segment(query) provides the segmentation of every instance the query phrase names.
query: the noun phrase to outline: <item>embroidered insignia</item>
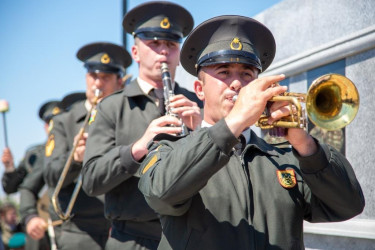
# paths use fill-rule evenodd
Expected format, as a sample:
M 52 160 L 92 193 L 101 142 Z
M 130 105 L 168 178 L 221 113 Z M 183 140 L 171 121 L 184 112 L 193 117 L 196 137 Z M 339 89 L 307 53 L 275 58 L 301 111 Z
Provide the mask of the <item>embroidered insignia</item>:
M 281 186 L 285 188 L 293 188 L 297 183 L 294 170 L 292 169 L 288 169 L 286 170 L 278 170 L 276 171 L 277 173 L 278 180 Z
M 95 109 L 93 110 L 92 110 L 89 120 L 88 124 L 91 125 L 91 122 L 92 124 L 95 120 L 95 119 L 97 112 L 97 110 Z
M 48 128 L 48 132 L 50 132 L 53 128 L 53 124 L 54 126 L 53 120 L 50 120 Z
M 144 168 L 142 172 L 142 174 L 146 173 L 148 169 L 149 169 L 156 163 L 158 159 L 157 154 L 155 154 L 147 164 Z
M 101 58 L 101 63 L 106 64 L 110 63 L 111 60 L 109 56 L 107 56 L 109 55 L 105 53 Z
M 164 29 L 169 29 L 170 27 L 170 23 L 168 17 L 165 17 L 160 23 L 160 27 Z
M 239 38 L 237 37 L 233 38 L 233 39 L 230 44 L 230 48 L 233 50 L 242 50 L 242 43 L 241 43 Z
M 142 170 L 142 174 L 146 173 L 148 170 L 149 169 L 158 161 L 158 155 L 160 154 L 156 153 L 159 149 L 161 146 L 160 144 L 156 149 L 150 152 L 149 154 L 155 153 L 155 154 Z
M 48 138 L 48 140 L 45 147 L 45 156 L 47 157 L 51 156 L 54 149 L 55 145 L 54 135 L 50 135 Z
M 59 109 L 61 108 L 55 107 L 54 107 L 52 111 L 52 114 L 55 115 L 59 114 L 61 110 Z

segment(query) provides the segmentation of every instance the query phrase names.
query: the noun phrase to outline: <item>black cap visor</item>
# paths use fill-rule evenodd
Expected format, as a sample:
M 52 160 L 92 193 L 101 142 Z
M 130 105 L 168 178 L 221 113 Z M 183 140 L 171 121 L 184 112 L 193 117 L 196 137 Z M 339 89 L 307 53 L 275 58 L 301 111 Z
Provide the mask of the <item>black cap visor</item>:
M 198 60 L 196 67 L 196 71 L 198 72 L 200 68 L 200 67 L 213 65 L 227 63 L 235 63 L 248 65 L 256 67 L 260 72 L 262 71 L 262 67 L 259 58 L 255 55 L 251 53 L 244 51 L 222 50 L 223 51 L 218 51 L 210 53 L 207 54 Z
M 99 73 L 99 72 L 116 74 L 122 76 L 122 75 L 124 72 L 124 70 L 120 68 L 109 65 L 98 63 L 85 63 L 84 67 L 85 66 L 87 68 L 88 72 L 92 72 Z
M 167 32 L 167 31 L 155 28 L 143 28 L 136 30 L 134 33 L 134 37 L 138 37 L 143 40 L 162 40 L 173 41 L 179 43 L 183 42 L 182 41 L 182 33 L 176 31 L 172 32 L 171 31 Z

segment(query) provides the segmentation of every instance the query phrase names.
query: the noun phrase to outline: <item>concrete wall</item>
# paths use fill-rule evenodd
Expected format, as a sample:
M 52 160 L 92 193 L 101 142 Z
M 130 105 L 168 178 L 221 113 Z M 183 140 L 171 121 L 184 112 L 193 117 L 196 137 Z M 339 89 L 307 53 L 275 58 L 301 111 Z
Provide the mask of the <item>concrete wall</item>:
M 362 187 L 366 201 L 366 206 L 362 214 L 348 221 L 339 223 L 313 224 L 305 223 L 305 246 L 309 249 L 374 249 L 375 243 L 375 187 L 374 183 L 375 175 L 375 151 L 373 145 L 375 141 L 374 125 L 375 111 L 375 91 L 374 87 L 375 75 L 375 1 L 371 0 L 352 1 L 348 0 L 334 0 L 330 1 L 318 0 L 286 0 L 278 4 L 254 17 L 256 19 L 265 24 L 274 34 L 277 46 L 277 51 L 274 62 L 264 75 L 283 73 L 288 76 L 291 91 L 306 91 L 308 85 L 306 72 L 339 60 L 345 60 L 345 75 L 355 83 L 360 95 L 360 108 L 354 121 L 345 128 L 346 142 L 346 155 L 353 166 L 357 177 Z

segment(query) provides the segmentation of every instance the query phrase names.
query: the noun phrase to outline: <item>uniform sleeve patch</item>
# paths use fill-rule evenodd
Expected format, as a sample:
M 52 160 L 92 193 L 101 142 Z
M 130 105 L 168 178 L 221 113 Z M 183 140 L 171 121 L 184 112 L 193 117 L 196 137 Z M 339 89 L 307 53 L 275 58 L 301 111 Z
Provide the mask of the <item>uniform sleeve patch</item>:
M 278 170 L 276 171 L 277 173 L 278 180 L 281 186 L 285 188 L 293 188 L 296 184 L 297 183 L 294 170 L 292 169 L 289 169 L 285 170 Z
M 54 135 L 52 133 L 48 138 L 48 140 L 45 147 L 45 156 L 48 157 L 52 155 L 55 145 Z
M 149 168 L 150 169 L 158 160 L 158 156 L 157 155 L 159 154 L 155 154 L 143 169 L 142 174 L 145 174 Z

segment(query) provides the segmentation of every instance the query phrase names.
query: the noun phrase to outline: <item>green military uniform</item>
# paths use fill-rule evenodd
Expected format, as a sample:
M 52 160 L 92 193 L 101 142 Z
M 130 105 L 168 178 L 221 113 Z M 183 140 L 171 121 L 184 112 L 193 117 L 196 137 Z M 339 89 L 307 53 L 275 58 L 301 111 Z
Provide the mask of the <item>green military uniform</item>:
M 89 250 L 104 249 L 107 240 L 110 228 L 110 223 L 104 216 L 104 196 L 91 197 L 81 190 L 78 195 L 71 213 L 73 217 L 63 223 L 61 235 L 58 241 L 58 247 L 60 250 L 67 249 L 91 249 Z M 44 178 L 49 187 L 55 188 L 60 179 L 64 167 L 73 148 L 74 138 L 83 126 L 89 109 L 89 102 L 86 100 L 78 102 L 70 106 L 69 110 L 53 118 L 51 128 L 45 150 L 45 159 Z M 86 45 L 79 49 L 77 53 L 77 58 L 83 61 L 88 72 L 114 74 L 118 77 L 122 77 L 126 69 L 131 63 L 131 58 L 129 54 L 123 47 L 110 43 L 104 43 L 100 42 Z M 66 211 L 66 208 L 71 199 L 78 178 L 81 172 L 82 162 L 77 162 L 73 159 L 58 196 L 58 201 L 63 211 Z M 87 124 L 84 131 L 88 131 Z
M 133 80 L 130 84 L 126 86 L 126 91 L 118 92 L 105 99 L 98 105 L 96 117 L 91 124 L 89 130 L 90 135 L 87 141 L 83 171 L 83 189 L 90 195 L 98 195 L 105 194 L 105 216 L 112 221 L 112 237 L 123 242 L 127 234 L 157 241 L 160 240 L 161 230 L 158 215 L 153 212 L 146 203 L 144 198 L 137 188 L 139 177 L 136 173 L 141 164 L 133 159 L 131 153 L 132 146 L 145 132 L 151 121 L 161 116 L 153 98 L 144 94 L 138 85 L 137 80 Z M 176 83 L 174 93 L 184 95 L 191 100 L 199 102 L 194 94 L 181 87 Z M 125 245 L 123 249 L 127 249 Z
M 12 193 L 20 191 L 20 206 L 19 210 L 21 217 L 21 222 L 23 226 L 33 217 L 26 218 L 32 213 L 36 215 L 38 213 L 31 210 L 36 209 L 36 205 L 38 198 L 38 194 L 41 188 L 31 194 L 26 194 L 30 181 L 34 179 L 34 176 L 39 176 L 37 182 L 42 178 L 41 172 L 43 168 L 44 150 L 44 144 L 40 144 L 31 147 L 27 150 L 24 157 L 21 162 L 15 170 L 16 171 L 5 173 L 3 177 L 3 184 L 4 190 L 8 193 Z M 59 103 L 58 101 L 49 101 L 43 104 L 39 110 L 39 116 L 41 120 L 48 123 L 49 119 L 60 112 Z M 36 241 L 27 235 L 25 249 L 49 249 L 49 242 L 47 236 L 38 241 Z
M 151 154 L 145 160 L 142 167 L 144 174 L 141 178 L 139 186 L 150 206 L 162 216 L 163 236 L 159 249 L 304 249 L 303 240 L 303 219 L 312 222 L 339 221 L 349 219 L 362 211 L 364 204 L 362 192 L 351 167 L 345 158 L 330 146 L 322 145 L 316 154 L 308 157 L 299 157 L 297 153 L 276 148 L 269 145 L 252 133 L 250 142 L 241 156 L 234 155 L 232 149 L 238 142 L 222 120 L 211 128 L 204 128 L 176 142 L 162 141 L 153 145 Z
M 34 147 L 32 153 L 33 153 L 32 157 L 35 161 L 33 169 L 24 179 L 22 183 L 19 188 L 20 196 L 20 206 L 19 210 L 21 217 L 21 221 L 23 225 L 27 225 L 30 220 L 38 215 L 37 205 L 39 197 L 39 193 L 42 189 L 44 185 L 43 174 L 43 168 L 44 154 L 45 144 L 41 144 Z M 47 233 L 46 236 L 38 241 L 33 239 L 27 235 L 25 250 L 32 249 L 46 250 L 50 249 L 50 245 L 48 235 Z M 54 214 L 52 210 L 48 211 Z M 55 216 L 56 220 L 57 218 L 56 214 Z
M 96 195 L 105 194 L 105 216 L 112 221 L 111 235 L 105 249 L 155 249 L 159 243 L 161 232 L 159 218 L 146 203 L 143 196 L 137 188 L 139 177 L 136 173 L 141 164 L 133 159 L 131 149 L 134 143 L 141 138 L 152 121 L 164 115 L 156 104 L 157 100 L 149 93 L 144 93 L 137 79 L 126 86 L 124 90 L 104 99 L 98 106 L 96 117 L 90 126 L 85 155 L 84 166 L 82 170 L 83 182 L 83 189 L 90 195 Z M 176 4 L 165 1 L 152 1 L 137 6 L 128 12 L 123 19 L 123 27 L 128 33 L 141 40 L 153 40 L 172 41 L 179 44 L 183 37 L 189 33 L 193 26 L 193 20 L 191 14 L 184 8 Z M 181 87 L 176 83 L 174 87 L 174 94 L 182 94 L 191 100 L 201 104 L 194 94 Z M 139 60 L 148 60 L 146 57 Z
M 44 164 L 45 144 L 43 143 L 32 148 L 32 150 L 28 151 L 25 158 L 28 163 L 33 165 L 32 170 L 24 179 L 19 188 L 20 196 L 20 207 L 19 209 L 23 225 L 26 225 L 33 218 L 39 216 L 44 217 L 38 212 L 43 212 L 49 215 L 50 219 L 54 221 L 60 220 L 55 212 L 51 204 L 45 203 L 43 202 L 48 199 L 41 196 L 47 195 L 47 197 L 51 197 L 53 193 L 54 189 L 49 187 L 46 193 L 41 194 L 41 192 L 45 186 L 45 182 L 43 176 Z M 63 98 L 60 102 L 55 101 L 46 103 L 40 108 L 39 115 L 44 122 L 48 124 L 52 117 L 65 110 L 71 105 L 76 102 L 83 99 L 84 93 L 72 93 Z M 26 250 L 31 249 L 50 249 L 50 237 L 46 231 L 46 236 L 37 242 L 27 235 L 27 239 L 25 247 Z M 60 226 L 55 226 L 54 228 L 55 240 L 57 241 L 60 234 Z
M 104 247 L 109 230 L 110 223 L 104 218 L 103 209 L 103 197 L 89 197 L 84 192 L 80 192 L 72 211 L 73 217 L 62 225 L 62 233 L 58 243 L 60 249 L 69 249 L 69 247 L 88 249 L 101 249 Z M 68 156 L 73 146 L 74 138 L 78 133 L 87 114 L 84 101 L 73 104 L 70 110 L 53 118 L 53 126 L 49 134 L 49 138 L 46 147 L 46 152 L 44 173 L 44 177 L 49 187 L 55 187 L 60 177 Z M 65 210 L 69 202 L 75 186 L 75 182 L 81 170 L 82 163 L 73 161 L 59 196 L 59 201 L 63 210 Z M 69 234 L 74 232 L 74 235 Z
M 44 146 L 40 145 L 36 145 L 29 148 L 26 152 L 24 157 L 20 163 L 14 171 L 5 172 L 2 178 L 2 183 L 4 191 L 8 194 L 14 193 L 18 191 L 18 189 L 24 180 L 27 175 L 32 172 L 35 166 L 39 166 L 41 162 L 40 154 L 44 147 Z M 57 101 L 48 101 L 41 106 L 39 110 L 39 118 L 44 121 L 49 120 L 53 116 L 60 112 L 60 107 L 58 106 L 59 102 Z
M 181 139 L 167 135 L 157 135 L 150 147 L 150 153 L 142 163 L 139 187 L 149 205 L 160 215 L 163 233 L 159 249 L 226 249 L 304 249 L 303 236 L 303 220 L 314 222 L 340 221 L 348 219 L 360 213 L 364 206 L 364 199 L 361 188 L 350 164 L 343 155 L 330 146 L 316 142 L 318 149 L 316 153 L 303 158 L 292 148 L 281 149 L 268 144 L 251 131 L 250 138 L 241 154 L 235 153 L 234 149 L 239 142 L 223 118 L 211 126 L 200 129 Z M 184 68 L 193 75 L 197 75 L 200 69 L 214 65 L 214 70 L 218 70 L 218 78 L 224 74 L 236 72 L 225 68 L 225 64 L 236 63 L 258 69 L 261 73 L 270 65 L 275 53 L 275 44 L 272 34 L 265 26 L 250 18 L 238 16 L 220 16 L 209 20 L 201 24 L 190 33 L 181 51 L 181 61 Z M 222 79 L 214 79 L 221 83 Z

